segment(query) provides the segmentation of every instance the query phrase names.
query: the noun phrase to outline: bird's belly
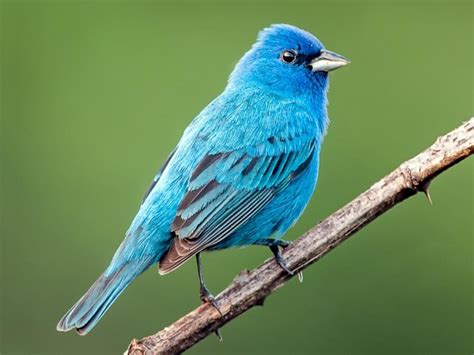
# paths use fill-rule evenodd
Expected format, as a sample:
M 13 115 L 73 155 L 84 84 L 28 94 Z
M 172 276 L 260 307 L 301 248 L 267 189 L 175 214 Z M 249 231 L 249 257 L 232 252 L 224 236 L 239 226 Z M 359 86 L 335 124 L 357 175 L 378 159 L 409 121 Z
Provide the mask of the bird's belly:
M 284 190 L 274 197 L 274 199 L 263 209 L 246 223 L 241 226 L 226 239 L 207 249 L 213 250 L 250 245 L 262 240 L 272 237 L 278 239 L 294 224 L 301 215 L 309 201 L 316 185 L 318 173 L 318 157 L 316 154 L 308 170 Z

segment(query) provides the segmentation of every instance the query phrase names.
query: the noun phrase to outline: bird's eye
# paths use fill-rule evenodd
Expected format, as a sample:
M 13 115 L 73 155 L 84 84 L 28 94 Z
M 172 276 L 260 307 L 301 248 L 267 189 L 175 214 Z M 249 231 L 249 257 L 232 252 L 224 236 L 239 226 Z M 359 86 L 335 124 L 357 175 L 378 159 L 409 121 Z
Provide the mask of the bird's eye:
M 282 52 L 280 58 L 283 62 L 290 64 L 295 62 L 297 57 L 297 52 L 293 50 L 286 50 Z

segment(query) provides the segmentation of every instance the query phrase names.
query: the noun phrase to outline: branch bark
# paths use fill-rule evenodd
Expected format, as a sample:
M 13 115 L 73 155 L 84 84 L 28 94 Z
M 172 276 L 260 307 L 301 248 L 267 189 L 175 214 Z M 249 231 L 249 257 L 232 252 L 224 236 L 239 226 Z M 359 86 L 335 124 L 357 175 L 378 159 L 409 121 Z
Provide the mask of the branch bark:
M 413 158 L 401 164 L 398 168 L 368 189 L 352 201 L 312 228 L 285 250 L 283 254 L 287 264 L 292 270 L 300 271 L 317 261 L 335 247 L 376 218 L 400 202 L 420 191 L 424 192 L 429 199 L 428 187 L 434 177 L 474 153 L 474 118 L 471 119 L 446 135 L 439 137 L 433 145 Z M 245 270 L 239 273 L 230 285 L 217 296 L 216 301 L 223 316 L 210 304 L 202 305 L 167 327 L 155 334 L 138 340 L 134 339 L 125 353 L 131 355 L 146 354 L 179 353 L 184 351 L 252 307 L 263 304 L 265 298 L 279 288 L 292 277 L 281 269 L 272 258 L 253 270 Z

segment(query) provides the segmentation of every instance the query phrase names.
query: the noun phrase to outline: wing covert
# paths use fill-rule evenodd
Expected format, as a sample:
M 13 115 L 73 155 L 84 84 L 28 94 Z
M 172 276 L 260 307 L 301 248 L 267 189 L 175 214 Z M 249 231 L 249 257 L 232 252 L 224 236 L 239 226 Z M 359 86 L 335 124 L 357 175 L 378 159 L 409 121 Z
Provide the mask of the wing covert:
M 286 149 L 267 149 L 267 153 L 260 147 L 243 148 L 235 151 L 206 155 L 197 166 L 190 178 L 188 189 L 181 201 L 174 221 L 171 226 L 171 232 L 175 234 L 172 246 L 160 262 L 159 271 L 163 274 L 173 271 L 192 256 L 225 239 L 240 226 L 246 222 L 264 208 L 272 199 L 275 195 L 285 188 L 305 171 L 310 163 L 315 152 L 315 142 L 313 138 L 295 146 L 281 145 Z

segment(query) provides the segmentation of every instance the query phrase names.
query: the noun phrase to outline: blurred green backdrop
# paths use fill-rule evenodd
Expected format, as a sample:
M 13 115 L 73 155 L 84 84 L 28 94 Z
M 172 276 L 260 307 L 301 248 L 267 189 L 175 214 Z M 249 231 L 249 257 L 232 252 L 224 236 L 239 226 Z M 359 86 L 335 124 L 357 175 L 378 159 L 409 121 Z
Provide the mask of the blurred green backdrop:
M 286 236 L 291 240 L 344 204 L 409 157 L 431 144 L 435 138 L 460 124 L 473 113 L 473 2 L 287 2 L 180 3 L 91 1 L 3 1 L 1 9 L 1 93 L 2 135 L 1 140 L 2 180 L 1 203 L 1 354 L 118 354 L 124 351 L 130 339 L 157 331 L 198 305 L 198 287 L 194 261 L 166 277 L 159 277 L 155 267 L 136 280 L 89 337 L 57 333 L 54 326 L 62 314 L 78 299 L 106 266 L 138 208 L 142 193 L 190 120 L 223 89 L 229 71 L 254 41 L 257 31 L 272 23 L 289 22 L 315 33 L 329 48 L 351 58 L 352 64 L 332 75 L 329 110 L 332 122 L 323 150 L 319 189 L 302 219 Z M 417 354 L 471 354 L 473 350 L 473 187 L 471 159 L 442 174 L 432 185 L 433 207 L 421 196 L 412 198 L 372 223 L 338 249 L 306 271 L 303 285 L 294 280 L 267 300 L 263 308 L 254 309 L 223 328 L 224 343 L 211 336 L 190 350 L 191 354 L 222 353 Z M 255 247 L 205 255 L 204 263 L 208 284 L 215 293 L 225 287 L 240 269 L 254 267 L 271 255 L 266 249 Z

